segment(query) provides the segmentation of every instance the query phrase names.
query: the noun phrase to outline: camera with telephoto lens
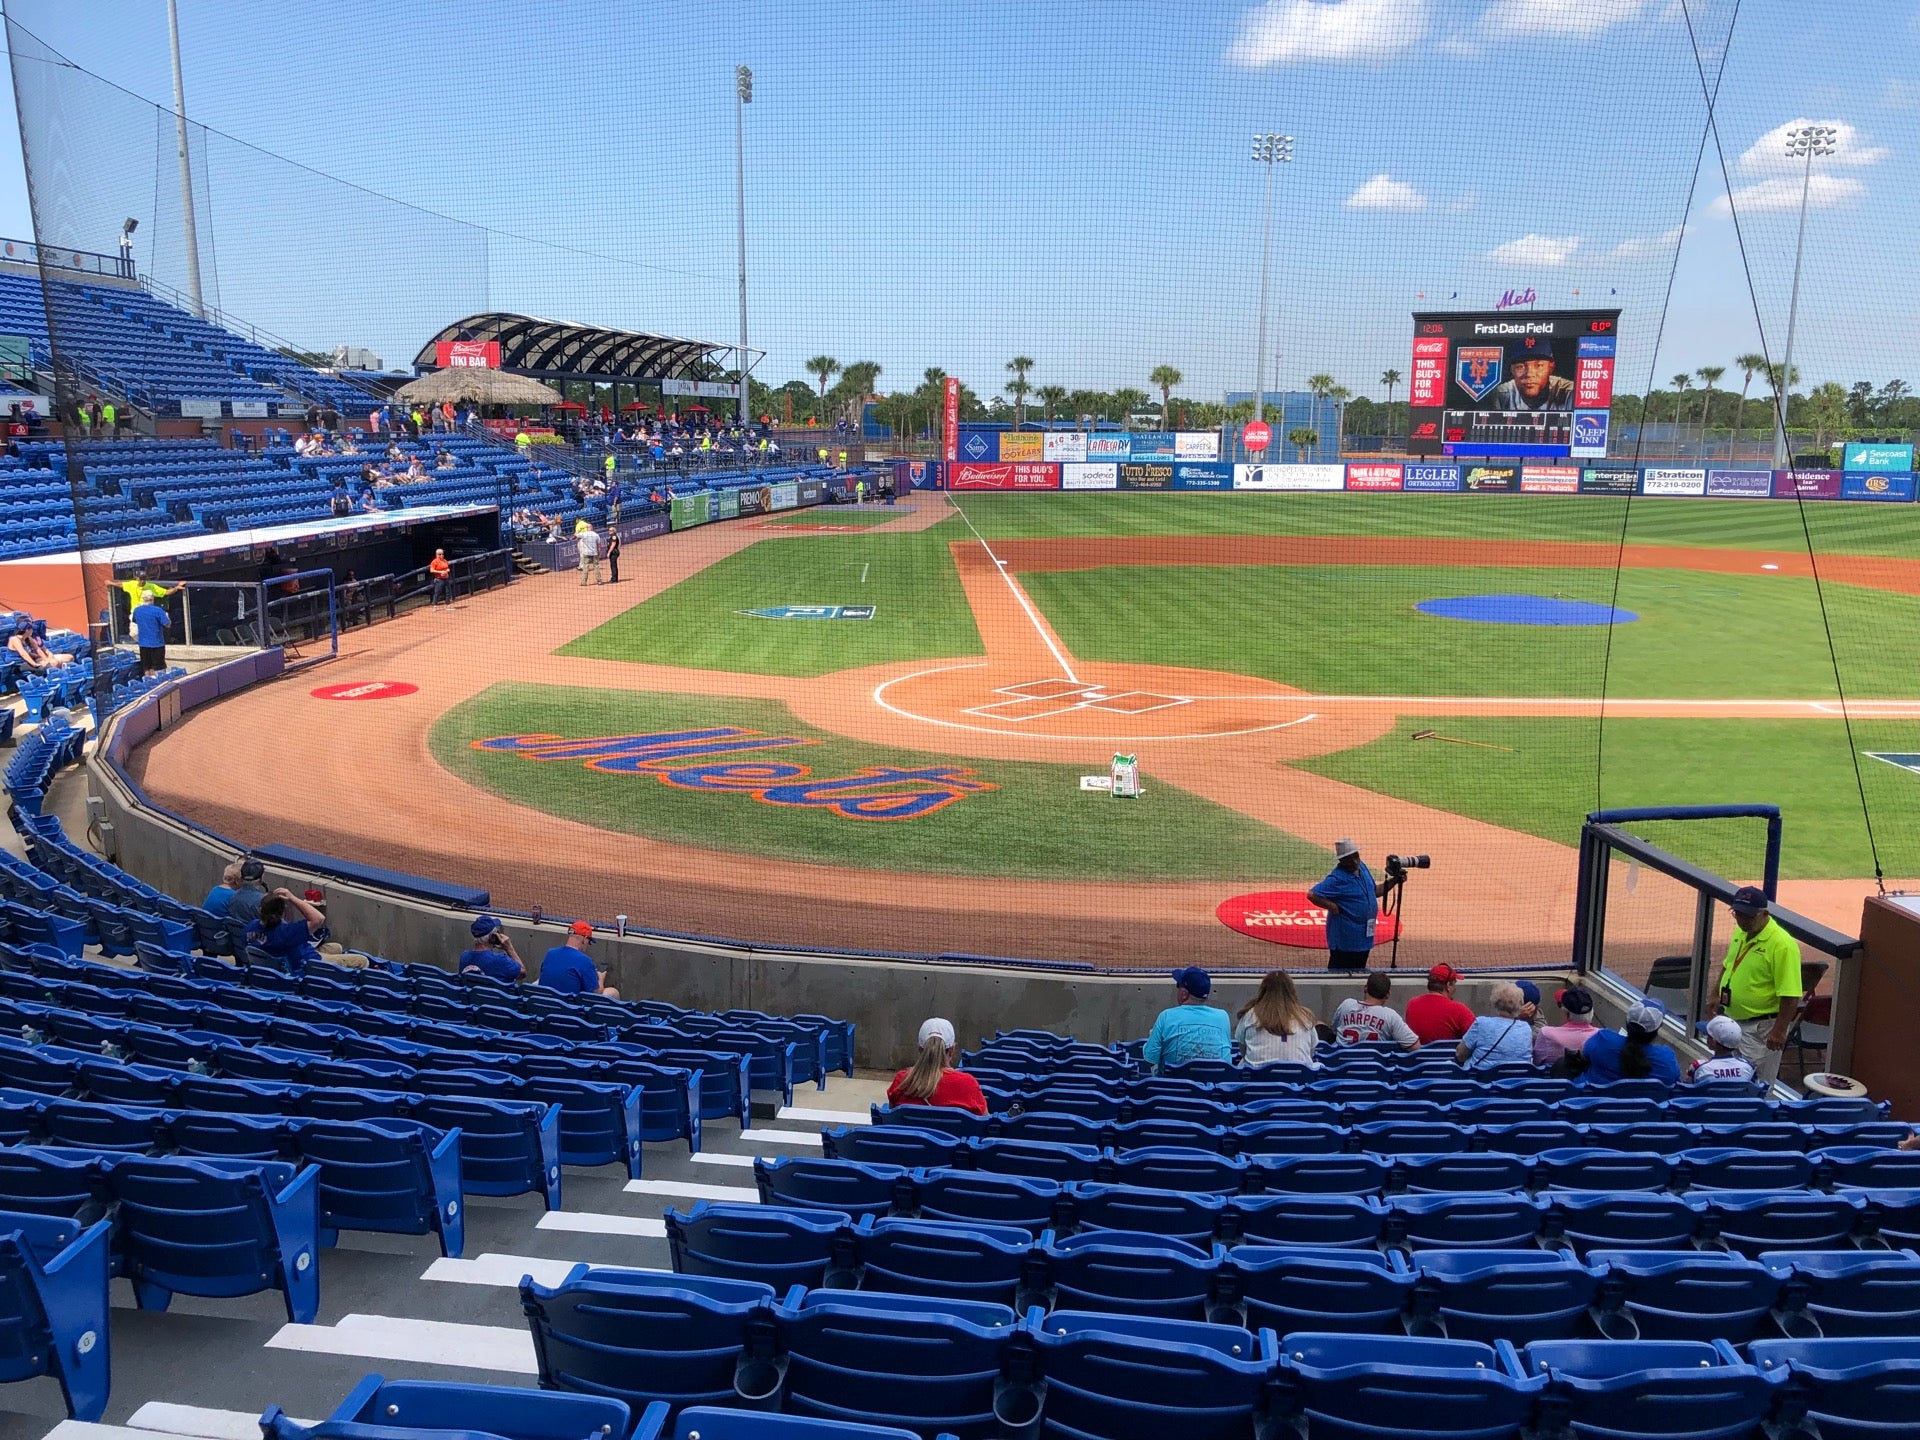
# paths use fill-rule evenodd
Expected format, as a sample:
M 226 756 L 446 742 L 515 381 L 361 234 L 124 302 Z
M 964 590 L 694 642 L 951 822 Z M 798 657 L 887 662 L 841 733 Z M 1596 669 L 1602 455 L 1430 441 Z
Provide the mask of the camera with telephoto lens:
M 1389 876 L 1402 876 L 1408 869 L 1426 869 L 1431 867 L 1431 857 L 1425 854 L 1403 855 L 1390 854 L 1386 857 L 1385 866 Z

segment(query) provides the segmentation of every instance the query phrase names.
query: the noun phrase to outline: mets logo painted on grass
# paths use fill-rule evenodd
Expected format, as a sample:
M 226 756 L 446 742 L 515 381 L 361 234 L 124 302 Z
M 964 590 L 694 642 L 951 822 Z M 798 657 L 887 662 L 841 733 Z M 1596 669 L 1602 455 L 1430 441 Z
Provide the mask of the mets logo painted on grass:
M 600 773 L 649 775 L 674 788 L 746 794 L 767 805 L 819 808 L 851 820 L 886 821 L 914 819 L 935 812 L 971 794 L 999 788 L 963 766 L 937 766 L 915 769 L 870 765 L 852 776 L 816 777 L 803 765 L 763 761 L 714 763 L 712 756 L 817 744 L 804 737 L 780 737 L 735 727 L 572 739 L 549 734 L 496 737 L 471 742 L 471 749 L 516 755 L 531 761 L 573 761 Z

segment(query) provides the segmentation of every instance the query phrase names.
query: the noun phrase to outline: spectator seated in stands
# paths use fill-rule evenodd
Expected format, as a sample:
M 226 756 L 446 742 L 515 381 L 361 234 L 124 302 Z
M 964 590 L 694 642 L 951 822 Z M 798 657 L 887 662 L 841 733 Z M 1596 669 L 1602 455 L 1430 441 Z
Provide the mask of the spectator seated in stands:
M 1283 1063 L 1316 1066 L 1314 1054 L 1318 1038 L 1315 1015 L 1302 1003 L 1291 977 L 1283 971 L 1272 971 L 1264 977 L 1258 993 L 1237 1011 L 1232 1038 L 1243 1047 L 1243 1063 L 1250 1066 Z
M 241 860 L 235 859 L 225 864 L 219 883 L 209 889 L 201 907 L 213 915 L 224 916 L 228 915 L 228 905 L 241 881 Z
M 437 449 L 435 468 L 442 471 L 457 468 L 458 462 L 449 450 L 442 446 Z
M 326 917 L 316 906 L 284 887 L 278 887 L 261 901 L 257 917 L 247 929 L 248 946 L 268 952 L 287 971 L 297 973 L 306 962 L 322 959 L 316 941 L 327 932 Z
M 1752 1082 L 1755 1077 L 1755 1066 L 1741 1052 L 1743 1033 L 1738 1022 L 1724 1014 L 1709 1019 L 1705 1027 L 1705 1035 L 1711 1051 L 1708 1057 L 1694 1063 L 1687 1072 L 1686 1079 L 1691 1082 L 1708 1081 Z
M 917 1034 L 918 1056 L 912 1068 L 898 1070 L 887 1092 L 889 1106 L 920 1105 L 962 1109 L 985 1117 L 988 1106 L 977 1080 L 961 1071 L 954 1058 L 958 1054 L 953 1026 L 946 1019 L 930 1018 L 923 1023 Z
M 1456 1062 L 1468 1069 L 1486 1069 L 1505 1064 L 1531 1064 L 1533 1031 L 1525 1013 L 1527 1006 L 1524 994 L 1518 985 L 1504 982 L 1495 986 L 1490 997 L 1494 1015 L 1475 1018 L 1456 1049 Z
M 1591 1083 L 1605 1084 L 1622 1079 L 1652 1078 L 1670 1084 L 1677 1083 L 1680 1077 L 1677 1055 L 1670 1046 L 1654 1043 L 1666 1013 L 1662 1007 L 1648 1001 L 1627 1011 L 1624 1032 L 1600 1031 L 1591 1036 L 1581 1051 L 1587 1062 L 1586 1079 Z
M 31 619 L 23 617 L 16 622 L 14 634 L 7 643 L 7 647 L 28 670 L 40 675 L 71 663 L 74 657 L 50 650 L 35 631 Z
M 1476 1018 L 1472 1010 L 1453 996 L 1461 973 L 1442 962 L 1429 969 L 1426 993 L 1415 997 L 1406 1007 L 1406 1023 L 1424 1045 L 1457 1042 L 1463 1039 Z
M 1164 1073 L 1167 1067 L 1195 1060 L 1231 1061 L 1230 1028 L 1226 1012 L 1205 1004 L 1211 992 L 1211 978 L 1204 969 L 1192 966 L 1173 971 L 1172 978 L 1177 990 L 1175 1004 L 1159 1014 L 1144 1044 L 1143 1058 L 1157 1073 Z
M 537 984 L 562 995 L 595 994 L 611 999 L 620 999 L 619 991 L 607 984 L 605 974 L 594 966 L 586 953 L 594 938 L 593 926 L 587 921 L 576 921 L 571 924 L 567 938 L 561 945 L 549 949 L 543 957 Z
M 240 863 L 240 884 L 229 897 L 224 914 L 248 924 L 258 917 L 265 895 L 263 863 L 256 858 L 244 857 Z
M 1580 986 L 1569 986 L 1558 991 L 1555 998 L 1566 1016 L 1564 1023 L 1542 1028 L 1534 1034 L 1532 1054 L 1536 1063 L 1551 1066 L 1558 1065 L 1570 1055 L 1579 1056 L 1590 1037 L 1599 1031 L 1590 1019 L 1594 1002 L 1589 991 Z
M 1391 1043 L 1405 1050 L 1417 1049 L 1420 1041 L 1401 1016 L 1387 1003 L 1391 994 L 1391 978 L 1385 971 L 1369 973 L 1361 997 L 1348 997 L 1336 1009 L 1332 1023 L 1336 1043 L 1341 1045 L 1378 1042 Z
M 512 984 L 519 981 L 525 976 L 525 967 L 500 921 L 491 915 L 480 915 L 470 926 L 474 944 L 459 956 L 456 969 L 462 973 L 476 972 Z

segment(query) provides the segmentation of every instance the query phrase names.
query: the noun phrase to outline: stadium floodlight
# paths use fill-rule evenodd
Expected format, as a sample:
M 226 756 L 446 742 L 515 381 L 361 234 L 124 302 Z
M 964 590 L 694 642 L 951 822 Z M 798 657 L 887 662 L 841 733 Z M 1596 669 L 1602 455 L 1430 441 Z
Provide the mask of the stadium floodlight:
M 749 407 L 746 250 L 744 208 L 744 105 L 752 101 L 752 72 L 745 64 L 736 65 L 736 185 L 739 307 L 739 347 L 736 358 L 736 372 L 739 390 L 737 401 L 737 421 L 743 427 L 749 423 Z
M 1776 394 L 1774 468 L 1786 468 L 1790 463 L 1786 426 L 1787 399 L 1791 390 L 1797 313 L 1813 160 L 1836 153 L 1839 131 L 1835 125 L 1807 124 L 1786 131 L 1785 156 L 1803 161 L 1803 182 L 1785 351 L 1782 359 L 1781 378 Z
M 1291 163 L 1294 138 L 1290 135 L 1257 132 L 1253 138 L 1251 160 L 1266 165 L 1265 233 L 1263 243 L 1254 401 L 1254 419 L 1263 419 L 1266 345 L 1274 184 L 1274 165 Z

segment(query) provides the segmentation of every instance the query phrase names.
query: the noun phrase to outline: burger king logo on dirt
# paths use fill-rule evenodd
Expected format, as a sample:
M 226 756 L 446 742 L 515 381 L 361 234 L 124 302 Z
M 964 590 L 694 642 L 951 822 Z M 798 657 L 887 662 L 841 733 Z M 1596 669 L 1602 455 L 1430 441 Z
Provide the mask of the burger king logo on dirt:
M 401 697 L 417 693 L 419 687 L 411 683 L 383 681 L 363 681 L 328 685 L 317 688 L 310 692 L 313 699 L 341 701 L 380 700 Z
M 1256 939 L 1299 948 L 1322 949 L 1326 948 L 1325 911 L 1311 902 L 1305 892 L 1289 890 L 1251 893 L 1230 898 L 1216 906 L 1216 917 L 1228 927 Z M 1397 917 L 1380 916 L 1375 935 L 1376 944 L 1391 941 L 1397 932 Z

